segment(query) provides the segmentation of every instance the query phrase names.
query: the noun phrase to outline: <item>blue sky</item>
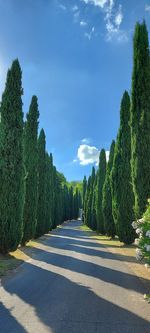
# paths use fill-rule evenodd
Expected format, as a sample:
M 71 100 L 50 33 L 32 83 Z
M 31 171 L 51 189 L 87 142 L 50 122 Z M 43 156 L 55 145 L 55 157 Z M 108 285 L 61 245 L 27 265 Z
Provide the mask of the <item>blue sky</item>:
M 79 180 L 83 178 L 84 174 L 88 175 L 91 170 L 92 165 L 97 163 L 99 150 L 104 147 L 108 152 L 112 139 L 116 138 L 119 122 L 119 111 L 121 97 L 125 89 L 131 90 L 132 56 L 132 43 L 135 21 L 145 18 L 150 31 L 150 0 L 58 0 L 0 0 L 0 93 L 4 88 L 7 68 L 11 65 L 12 60 L 18 56 L 23 71 L 24 105 L 24 112 L 27 112 L 32 95 L 36 94 L 39 100 L 40 126 L 44 128 L 46 135 L 48 152 L 53 152 L 54 162 L 58 170 L 64 173 L 68 180 Z

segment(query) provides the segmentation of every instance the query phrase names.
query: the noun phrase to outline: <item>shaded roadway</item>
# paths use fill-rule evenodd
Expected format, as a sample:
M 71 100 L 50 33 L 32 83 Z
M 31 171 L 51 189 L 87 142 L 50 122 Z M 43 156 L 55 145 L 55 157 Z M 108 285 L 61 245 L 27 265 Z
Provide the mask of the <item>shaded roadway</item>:
M 21 266 L 13 276 L 3 281 L 0 290 L 0 333 L 7 333 L 96 333 L 150 333 L 150 306 L 143 299 L 143 294 L 148 281 L 143 284 L 133 273 L 123 260 L 124 258 L 108 251 L 106 247 L 97 243 L 96 239 L 90 238 L 90 233 L 80 230 L 80 222 L 73 221 L 65 224 L 60 228 L 41 238 L 37 244 L 37 248 L 33 250 L 29 248 L 29 255 L 32 251 L 32 258 Z

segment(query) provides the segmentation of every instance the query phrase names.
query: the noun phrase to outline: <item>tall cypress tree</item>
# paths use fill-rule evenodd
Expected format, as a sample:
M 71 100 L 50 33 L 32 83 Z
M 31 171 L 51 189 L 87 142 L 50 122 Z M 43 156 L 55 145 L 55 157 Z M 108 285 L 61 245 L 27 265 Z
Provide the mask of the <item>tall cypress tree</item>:
M 105 179 L 106 173 L 106 156 L 105 151 L 103 148 L 100 153 L 99 162 L 99 166 L 97 176 L 97 187 L 96 202 L 96 206 L 97 224 L 97 231 L 102 234 L 104 234 L 104 223 L 103 218 L 102 201 L 102 192 Z
M 22 74 L 19 61 L 15 59 L 10 70 L 8 70 L 6 84 L 4 92 L 2 96 L 1 111 L 0 151 L 0 182 L 1 186 L 0 193 L 0 252 L 5 253 L 15 250 L 19 244 L 22 236 L 23 220 L 23 196 L 24 192 L 23 155 L 23 122 L 22 101 L 21 97 L 23 93 L 22 86 Z
M 50 153 L 50 203 L 51 209 L 50 207 L 51 211 L 51 229 L 53 228 L 54 224 L 54 173 L 53 158 L 52 153 Z
M 97 175 L 96 173 L 94 182 L 93 187 L 92 203 L 91 210 L 91 229 L 95 231 L 97 229 L 97 225 L 96 210 L 96 198 L 97 182 Z
M 23 225 L 23 236 L 22 243 L 24 244 L 28 241 L 34 237 L 36 227 L 37 215 L 37 179 L 38 181 L 37 175 L 38 171 L 37 167 L 38 161 L 37 140 L 38 132 L 38 121 L 39 115 L 37 97 L 33 95 L 31 102 L 28 115 L 27 113 L 27 120 L 25 124 L 24 135 L 24 163 L 26 175 L 25 180 L 25 200 L 24 204 Z
M 45 193 L 45 228 L 44 233 L 48 233 L 52 228 L 52 214 L 51 207 L 52 209 L 51 200 L 51 194 L 52 190 L 51 185 L 51 158 L 47 152 L 46 154 L 46 176 Z
M 91 176 L 89 176 L 87 184 L 86 195 L 85 195 L 84 210 L 84 222 L 87 226 L 89 224 L 90 216 L 90 212 L 88 208 L 89 208 L 88 205 L 90 193 L 91 185 Z
M 37 211 L 37 224 L 35 233 L 35 237 L 39 237 L 44 234 L 45 230 L 45 219 L 46 191 L 46 153 L 45 149 L 46 143 L 45 134 L 43 129 L 41 129 L 38 140 L 38 192 Z
M 91 179 L 90 185 L 89 194 L 87 202 L 87 223 L 90 228 L 92 228 L 92 206 L 94 191 L 95 175 L 95 169 L 93 166 L 92 170 Z
M 119 240 L 127 244 L 133 243 L 135 236 L 134 231 L 131 225 L 134 218 L 133 209 L 134 202 L 134 198 L 131 180 L 131 166 L 130 162 L 131 158 L 131 135 L 129 122 L 130 118 L 130 98 L 126 90 L 121 101 L 120 122 L 120 126 L 115 147 L 113 166 L 111 175 L 112 195 L 112 205 L 113 215 L 116 226 L 117 235 L 119 236 Z
M 71 186 L 69 190 L 69 206 L 70 210 L 69 219 L 73 219 L 74 213 L 74 209 L 73 194 L 73 187 Z
M 105 233 L 109 236 L 114 237 L 115 235 L 115 225 L 112 212 L 112 202 L 111 183 L 110 175 L 112 168 L 113 164 L 114 152 L 115 145 L 115 141 L 113 140 L 111 145 L 110 150 L 109 160 L 107 166 L 106 176 L 103 188 L 103 195 L 102 208 L 103 212 L 104 224 Z
M 132 177 L 133 187 L 135 198 L 135 212 L 137 217 L 142 216 L 143 212 L 145 211 L 147 200 L 150 196 L 150 128 L 150 66 L 149 47 L 148 34 L 145 22 L 141 24 L 137 23 L 136 25 L 134 37 L 134 62 L 132 78 L 132 92 L 131 115 L 131 134 L 132 156 L 131 162 L 132 168 Z
M 78 188 L 76 188 L 76 189 L 73 199 L 74 197 L 74 217 L 73 215 L 74 219 L 77 219 L 79 214 L 79 197 Z
M 86 194 L 87 182 L 86 176 L 84 176 L 83 183 L 83 206 L 84 208 L 85 194 Z

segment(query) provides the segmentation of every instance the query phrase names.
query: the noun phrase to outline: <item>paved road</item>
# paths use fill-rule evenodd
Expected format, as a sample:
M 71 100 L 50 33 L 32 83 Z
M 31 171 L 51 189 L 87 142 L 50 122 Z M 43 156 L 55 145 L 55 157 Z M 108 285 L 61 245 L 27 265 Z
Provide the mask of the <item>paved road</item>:
M 97 333 L 150 333 L 150 306 L 143 300 L 144 286 L 138 278 L 134 276 L 129 268 L 120 258 L 110 252 L 104 247 L 98 244 L 95 240 L 88 237 L 86 232 L 79 230 L 79 222 L 72 222 L 70 223 L 65 223 L 63 227 L 52 233 L 52 236 L 45 236 L 38 248 L 33 254 L 33 258 L 21 266 L 13 276 L 3 282 L 0 291 L 0 333 Z

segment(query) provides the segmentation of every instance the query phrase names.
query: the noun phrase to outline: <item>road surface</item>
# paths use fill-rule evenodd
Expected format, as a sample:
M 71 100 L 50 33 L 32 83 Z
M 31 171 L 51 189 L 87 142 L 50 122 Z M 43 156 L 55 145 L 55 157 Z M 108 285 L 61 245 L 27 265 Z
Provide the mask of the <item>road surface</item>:
M 145 287 L 139 279 L 135 276 L 127 265 L 117 255 L 107 251 L 107 248 L 99 244 L 95 239 L 88 237 L 86 232 L 80 230 L 79 227 L 80 222 L 74 221 L 75 222 L 65 223 L 63 227 L 42 238 L 39 248 L 35 250 L 31 259 L 18 268 L 16 273 L 2 282 L 0 289 L 0 333 L 150 333 L 150 305 L 142 299 L 145 291 Z

